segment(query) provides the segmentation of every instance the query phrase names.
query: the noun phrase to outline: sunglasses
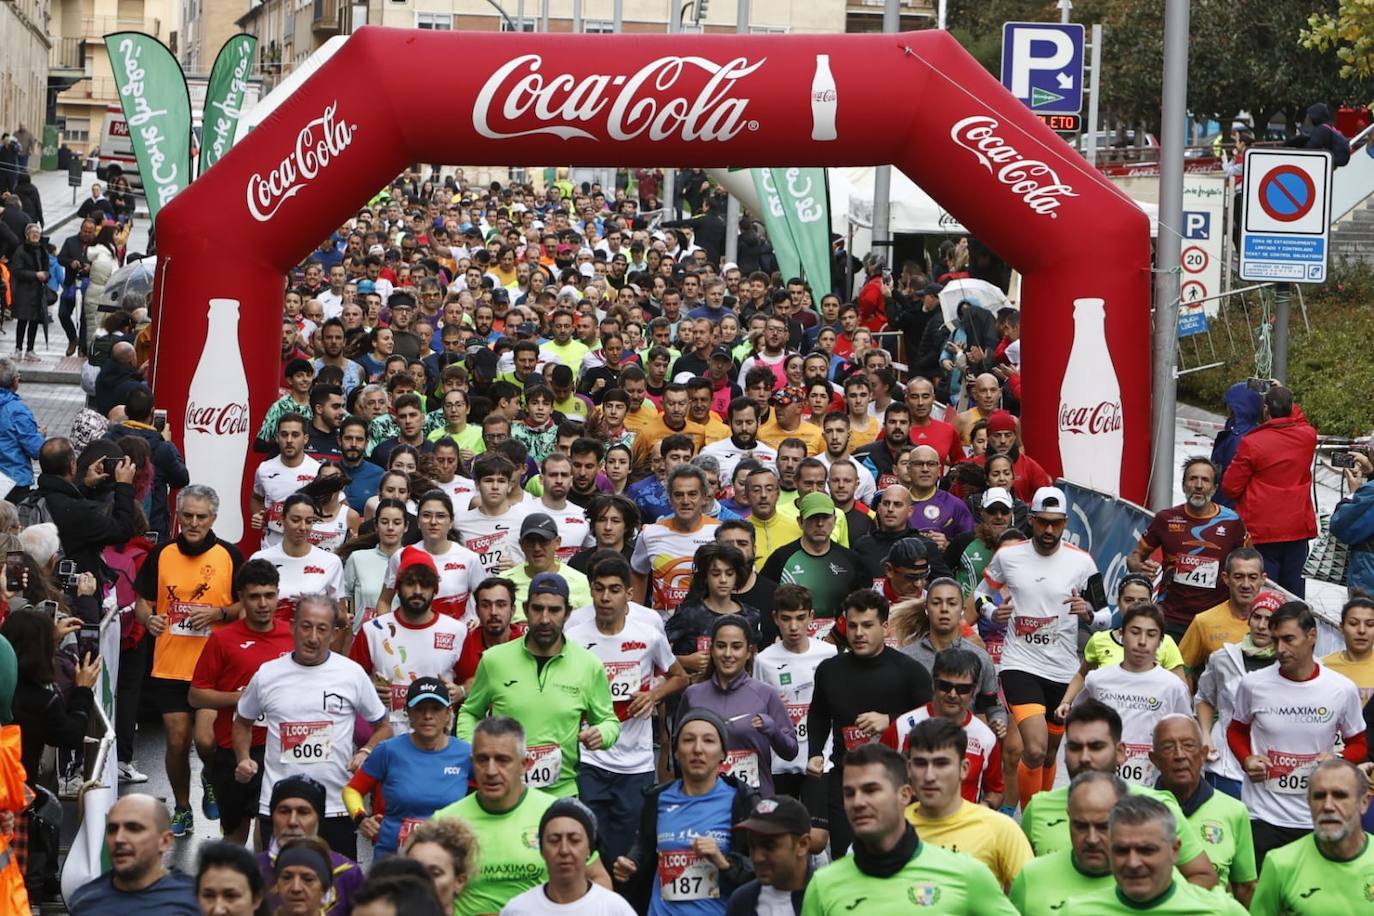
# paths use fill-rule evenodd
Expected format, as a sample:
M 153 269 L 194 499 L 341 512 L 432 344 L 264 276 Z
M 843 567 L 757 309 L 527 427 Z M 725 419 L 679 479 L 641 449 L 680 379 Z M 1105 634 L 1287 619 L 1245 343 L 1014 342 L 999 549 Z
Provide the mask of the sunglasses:
M 975 685 L 971 683 L 957 683 L 942 679 L 936 679 L 933 684 L 937 692 L 954 692 L 962 696 L 970 695 L 975 690 Z

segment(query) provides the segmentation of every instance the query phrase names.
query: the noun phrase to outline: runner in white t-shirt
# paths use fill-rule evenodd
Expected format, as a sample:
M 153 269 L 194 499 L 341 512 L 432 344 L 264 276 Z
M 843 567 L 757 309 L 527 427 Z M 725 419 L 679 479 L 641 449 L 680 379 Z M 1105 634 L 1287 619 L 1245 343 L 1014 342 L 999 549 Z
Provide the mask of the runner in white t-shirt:
M 421 677 L 435 677 L 448 685 L 451 703 L 461 700 L 461 688 L 456 684 L 457 670 L 468 626 L 432 607 L 440 582 L 433 556 L 419 546 L 411 545 L 400 551 L 397 578 L 398 604 L 393 612 L 373 619 L 363 626 L 353 643 L 350 657 L 372 676 L 380 695 L 384 687 L 393 730 L 398 734 L 407 734 L 410 729 L 406 708 L 407 693 L 412 682 Z
M 418 525 L 423 539 L 419 546 L 433 558 L 439 578 L 438 592 L 433 602 L 434 610 L 458 620 L 468 617 L 475 621 L 475 614 L 469 614 L 468 599 L 472 592 L 487 575 L 478 555 L 448 538 L 453 522 L 452 505 L 447 496 L 437 491 L 431 491 L 418 499 Z M 396 578 L 402 551 L 390 558 L 377 606 L 378 614 L 384 614 L 391 610 L 395 596 Z
M 1164 634 L 1165 622 L 1162 612 L 1154 604 L 1138 604 L 1127 610 L 1121 628 L 1124 655 L 1121 664 L 1095 669 L 1088 674 L 1079 697 L 1090 697 L 1117 711 L 1123 723 L 1122 741 L 1127 759 L 1118 769 L 1118 775 L 1131 784 L 1153 787 L 1158 773 L 1150 758 L 1155 727 L 1163 716 L 1174 714 L 1192 716 L 1192 699 L 1183 679 L 1158 664 L 1157 653 Z M 1059 718 L 1065 718 L 1076 697 L 1067 693 L 1057 712 Z
M 577 775 L 579 796 L 595 812 L 608 848 L 604 853 L 613 859 L 629 850 L 637 830 L 645 790 L 655 783 L 653 711 L 659 702 L 686 689 L 688 679 L 661 630 L 627 618 L 631 573 L 628 563 L 617 557 L 593 566 L 589 574 L 595 609 L 592 621 L 564 628 L 565 639 L 588 649 L 600 659 L 606 671 L 616 715 L 621 724 L 620 736 L 611 748 L 583 752 Z
M 265 664 L 254 674 L 239 698 L 232 730 L 233 748 L 237 762 L 235 780 L 250 783 L 259 766 L 250 755 L 253 725 L 258 724 L 268 729 L 259 813 L 268 817 L 272 786 L 288 775 L 307 775 L 321 783 L 326 789 L 326 810 L 319 834 L 340 854 L 356 858 L 356 833 L 343 805 L 342 790 L 351 774 L 378 743 L 392 736 L 385 709 L 367 675 L 357 663 L 331 651 L 330 644 L 343 617 L 334 601 L 311 596 L 299 603 L 292 624 L 294 651 Z M 366 745 L 354 749 L 354 726 L 360 716 L 375 728 Z
M 500 454 L 488 453 L 477 457 L 473 466 L 473 475 L 477 486 L 478 502 L 473 508 L 456 512 L 453 524 L 464 547 L 477 555 L 487 575 L 499 575 L 525 560 L 519 546 L 519 531 L 525 513 L 521 507 L 507 508 L 512 477 L 518 473 L 509 460 Z
M 1334 755 L 1337 737 L 1345 742 L 1340 754 L 1353 763 L 1363 763 L 1368 757 L 1367 735 L 1357 686 L 1349 679 L 1315 661 L 1316 621 L 1310 609 L 1300 601 L 1283 604 L 1270 618 L 1269 628 L 1278 661 L 1273 666 L 1244 674 L 1237 689 L 1226 740 L 1248 777 L 1242 783 L 1242 801 L 1250 812 L 1257 865 L 1261 866 L 1266 852 L 1305 836 L 1314 827 L 1307 799 L 1308 780 L 1322 758 Z
M 281 510 L 285 499 L 315 479 L 321 464 L 305 454 L 307 432 L 305 419 L 289 416 L 279 421 L 276 441 L 280 454 L 259 464 L 254 475 L 253 491 L 250 499 L 251 525 L 254 529 L 263 531 L 262 546 L 267 547 L 278 545 L 282 539 Z
M 280 544 L 260 550 L 250 559 L 263 559 L 273 564 L 279 575 L 278 602 L 278 619 L 289 620 L 294 612 L 297 596 L 319 593 L 335 599 L 343 596 L 343 565 L 336 555 L 311 544 L 309 538 L 315 516 L 313 504 L 306 496 L 293 494 L 284 501 L 282 520 L 285 538 Z
M 1057 750 L 1063 734 L 1063 722 L 1055 714 L 1078 667 L 1077 634 L 1080 619 L 1101 630 L 1110 624 L 1110 611 L 1105 608 L 1095 613 L 1084 597 L 1089 581 L 1098 572 L 1090 554 L 1062 541 L 1067 519 L 1068 501 L 1061 489 L 1042 486 L 1033 496 L 1031 508 L 1032 539 L 1003 546 L 993 555 L 975 592 L 974 603 L 984 619 L 1008 625 L 1000 663 L 1002 689 L 1023 743 L 1023 754 L 1018 769 L 1018 790 L 1023 809 L 1035 793 L 1053 786 Z
M 560 452 L 556 452 L 545 459 L 542 465 L 540 478 L 543 491 L 536 504 L 528 507 L 528 511 L 545 513 L 551 517 L 558 529 L 560 541 L 557 557 L 560 563 L 566 563 L 581 549 L 594 543 L 591 528 L 584 509 L 566 500 L 572 484 L 572 469 L 571 458 Z
M 765 467 L 775 467 L 777 451 L 771 446 L 758 440 L 757 433 L 759 425 L 757 403 L 747 398 L 741 397 L 732 400 L 727 411 L 727 418 L 731 431 L 731 437 L 708 443 L 700 450 L 700 454 L 715 457 L 719 466 L 720 481 L 727 482 L 732 480 L 735 468 L 742 459 L 751 458 L 758 461 Z

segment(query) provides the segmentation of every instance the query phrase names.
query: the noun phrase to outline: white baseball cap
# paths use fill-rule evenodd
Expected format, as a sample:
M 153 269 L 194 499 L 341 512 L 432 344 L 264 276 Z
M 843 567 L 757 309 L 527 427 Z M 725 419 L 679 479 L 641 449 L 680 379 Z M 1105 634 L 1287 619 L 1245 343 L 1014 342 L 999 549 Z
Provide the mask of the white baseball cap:
M 1067 499 L 1063 491 L 1056 487 L 1041 487 L 1035 491 L 1031 504 L 1031 512 L 1035 514 L 1050 514 L 1067 515 Z
M 983 493 L 982 500 L 982 508 L 986 508 L 992 505 L 999 504 L 1009 509 L 1014 508 L 1014 503 L 1012 495 L 1006 488 L 1000 487 L 990 487 Z

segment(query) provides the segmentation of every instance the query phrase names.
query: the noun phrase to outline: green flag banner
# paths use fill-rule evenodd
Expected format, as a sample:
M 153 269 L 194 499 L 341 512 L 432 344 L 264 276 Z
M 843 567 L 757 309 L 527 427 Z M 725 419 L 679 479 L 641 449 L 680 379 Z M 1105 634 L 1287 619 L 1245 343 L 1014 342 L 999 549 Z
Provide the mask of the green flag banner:
M 203 135 L 198 174 L 202 174 L 225 154 L 233 144 L 236 128 L 248 88 L 248 76 L 252 67 L 257 41 L 256 36 L 239 34 L 228 39 L 218 54 L 209 79 L 204 105 Z
M 830 256 L 828 199 L 824 169 L 818 168 L 752 169 L 753 179 L 765 212 L 763 218 L 784 278 L 803 277 L 817 290 L 828 290 L 830 286 Z
M 192 125 L 189 95 L 181 68 L 172 53 L 154 37 L 140 32 L 116 32 L 104 37 L 152 220 L 158 211 L 191 182 L 190 142 Z

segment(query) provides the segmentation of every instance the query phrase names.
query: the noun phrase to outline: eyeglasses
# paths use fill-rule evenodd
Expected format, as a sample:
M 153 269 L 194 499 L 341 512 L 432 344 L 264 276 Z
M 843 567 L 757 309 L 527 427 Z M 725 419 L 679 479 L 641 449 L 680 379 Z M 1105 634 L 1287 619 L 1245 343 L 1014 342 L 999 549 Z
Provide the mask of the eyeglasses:
M 1008 515 L 1012 513 L 1012 509 L 1003 505 L 997 504 L 990 506 L 985 506 L 983 509 L 984 514 L 993 515 Z
M 1038 526 L 1050 529 L 1056 529 L 1063 528 L 1066 524 L 1067 518 L 1057 518 L 1051 519 L 1038 516 L 1032 516 L 1032 522 Z
M 939 692 L 954 692 L 962 696 L 970 695 L 975 689 L 975 685 L 971 683 L 962 683 L 952 682 L 942 679 L 935 679 L 934 684 L 935 690 Z
M 923 581 L 928 578 L 929 572 L 928 568 L 919 568 L 921 569 L 897 570 L 897 576 L 907 582 L 918 582 Z

